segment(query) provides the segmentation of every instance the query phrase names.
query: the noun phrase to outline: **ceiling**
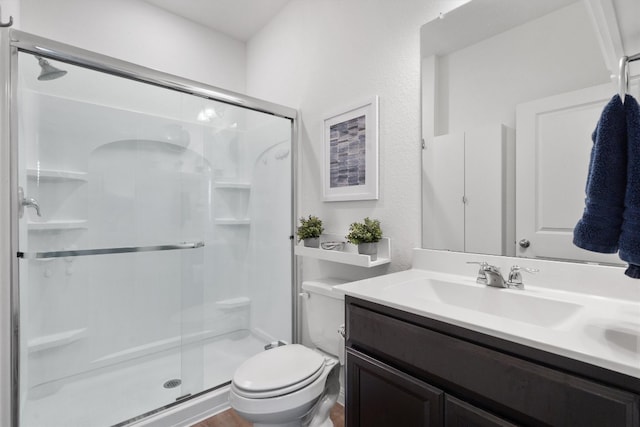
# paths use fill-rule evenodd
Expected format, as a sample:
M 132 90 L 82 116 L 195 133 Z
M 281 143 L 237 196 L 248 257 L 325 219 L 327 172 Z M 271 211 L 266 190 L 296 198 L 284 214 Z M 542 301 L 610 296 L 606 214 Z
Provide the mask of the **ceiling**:
M 144 0 L 148 3 L 156 6 L 222 33 L 245 42 L 266 25 L 290 0 L 179 0 Z
M 640 28 L 637 24 L 637 20 L 640 15 L 640 1 L 635 0 L 475 0 L 446 14 L 440 19 L 436 19 L 421 27 L 421 53 L 423 57 L 446 54 L 495 35 L 572 3 L 582 1 L 590 14 L 601 45 L 604 60 L 610 70 L 617 73 L 619 58 L 623 55 L 631 56 L 640 53 Z M 630 65 L 632 75 L 640 74 L 640 60 Z
M 565 6 L 578 0 L 507 0 L 484 0 L 469 2 L 461 7 L 453 10 L 438 19 L 433 20 L 421 28 L 421 55 L 425 57 L 433 55 L 445 55 L 498 34 Z
M 268 23 L 291 0 L 143 0 L 148 3 L 156 6 L 244 42 L 248 40 Z M 637 24 L 637 18 L 640 12 L 640 2 L 636 0 L 607 0 L 615 7 L 617 21 L 624 43 L 625 50 L 629 56 L 640 51 L 640 28 Z M 501 10 L 499 14 L 495 13 L 482 19 L 475 19 L 473 25 L 484 25 L 488 22 L 500 21 L 511 13 L 526 15 L 531 7 L 530 0 L 513 1 L 512 12 Z M 451 34 L 437 38 L 429 37 L 430 40 L 436 40 L 439 45 L 438 49 L 447 49 L 447 43 L 442 42 L 449 40 L 454 46 L 459 40 L 458 30 Z M 577 0 L 536 0 L 536 5 L 548 3 L 552 9 Z M 465 23 L 455 28 L 465 28 L 470 23 Z M 474 7 L 473 3 L 484 3 L 482 2 L 472 2 L 468 7 Z M 447 19 L 442 21 L 449 21 L 453 19 L 447 15 Z M 485 0 L 484 4 L 492 1 Z

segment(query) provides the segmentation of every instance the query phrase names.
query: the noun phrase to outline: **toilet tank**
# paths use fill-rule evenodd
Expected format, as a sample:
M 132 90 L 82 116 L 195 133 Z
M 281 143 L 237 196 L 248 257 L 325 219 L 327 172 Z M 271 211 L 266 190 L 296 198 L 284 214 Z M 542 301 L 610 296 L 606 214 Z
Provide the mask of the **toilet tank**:
M 340 341 L 341 337 L 338 332 L 339 327 L 344 324 L 344 294 L 334 290 L 334 286 L 345 283 L 347 281 L 336 279 L 324 278 L 322 279 L 303 281 L 302 286 L 308 330 L 312 343 L 318 348 L 331 355 L 336 356 L 340 355 Z

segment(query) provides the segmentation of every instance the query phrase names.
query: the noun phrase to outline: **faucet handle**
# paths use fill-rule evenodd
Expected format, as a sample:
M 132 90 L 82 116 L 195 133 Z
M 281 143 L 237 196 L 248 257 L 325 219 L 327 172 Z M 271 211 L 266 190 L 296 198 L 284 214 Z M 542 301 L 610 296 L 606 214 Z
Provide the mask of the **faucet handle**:
M 482 261 L 483 262 L 479 262 L 475 261 L 477 262 L 465 262 L 468 264 L 476 264 L 480 265 L 477 278 L 476 281 L 478 284 L 482 284 L 486 285 L 487 283 L 487 279 L 485 271 L 489 266 L 490 265 L 486 262 Z
M 510 271 L 507 283 L 509 287 L 514 287 L 518 289 L 524 289 L 524 285 L 522 280 L 522 276 L 520 272 L 522 270 L 532 274 L 539 272 L 539 269 L 526 267 L 521 267 L 517 265 L 513 265 Z

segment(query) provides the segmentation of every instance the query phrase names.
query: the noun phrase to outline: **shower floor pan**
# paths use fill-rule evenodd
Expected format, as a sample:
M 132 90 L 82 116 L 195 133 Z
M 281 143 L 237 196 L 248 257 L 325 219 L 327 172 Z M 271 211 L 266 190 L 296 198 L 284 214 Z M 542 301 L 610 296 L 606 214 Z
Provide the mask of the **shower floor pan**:
M 27 394 L 27 399 L 22 406 L 20 427 L 104 427 L 118 424 L 174 402 L 188 392 L 184 387 L 195 384 L 200 387 L 194 393 L 229 382 L 236 368 L 245 360 L 264 349 L 265 341 L 246 331 L 238 331 L 205 342 L 202 351 L 190 349 L 181 352 L 177 349 L 160 352 L 155 356 L 140 358 L 97 371 L 92 375 L 84 375 L 68 379 L 53 392 L 44 396 L 40 393 Z M 188 373 L 188 369 L 200 363 L 204 366 L 202 371 Z M 165 387 L 166 382 L 180 380 L 182 384 L 174 387 Z

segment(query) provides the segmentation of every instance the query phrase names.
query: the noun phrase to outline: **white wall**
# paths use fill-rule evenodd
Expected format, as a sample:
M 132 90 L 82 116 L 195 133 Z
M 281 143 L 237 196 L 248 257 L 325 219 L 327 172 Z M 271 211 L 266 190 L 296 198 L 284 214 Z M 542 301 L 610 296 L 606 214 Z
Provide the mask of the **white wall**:
M 609 73 L 604 62 L 594 27 L 584 2 L 577 2 L 552 13 L 470 46 L 439 58 L 437 114 L 438 120 L 436 134 L 454 133 L 490 124 L 502 123 L 515 129 L 515 108 L 517 104 L 561 93 L 609 82 Z
M 298 107 L 302 117 L 300 125 L 299 215 L 315 214 L 324 220 L 326 232 L 346 234 L 349 224 L 369 216 L 381 220 L 384 235 L 392 238 L 392 262 L 389 266 L 367 269 L 305 259 L 303 278 L 334 276 L 350 279 L 409 268 L 411 261 L 411 249 L 420 246 L 420 57 L 419 26 L 434 18 L 442 10 L 451 8 L 459 2 L 449 1 L 404 0 L 400 2 L 384 0 L 293 0 L 257 35 L 247 44 L 247 91 L 250 95 L 279 103 Z M 380 99 L 379 153 L 380 157 L 380 197 L 378 201 L 321 202 L 322 121 L 324 116 L 377 94 Z
M 21 0 L 17 27 L 21 30 L 134 63 L 237 92 L 245 92 L 245 47 L 244 43 L 139 0 Z

